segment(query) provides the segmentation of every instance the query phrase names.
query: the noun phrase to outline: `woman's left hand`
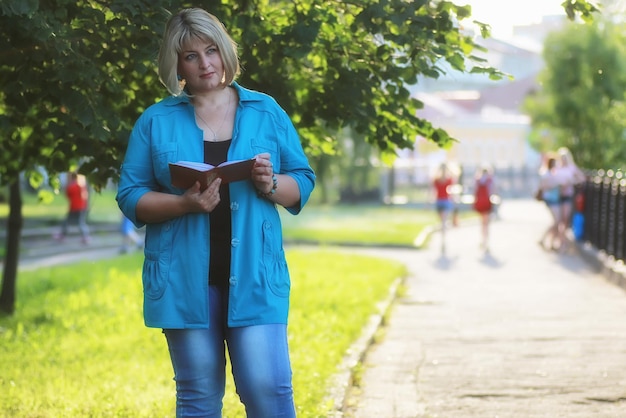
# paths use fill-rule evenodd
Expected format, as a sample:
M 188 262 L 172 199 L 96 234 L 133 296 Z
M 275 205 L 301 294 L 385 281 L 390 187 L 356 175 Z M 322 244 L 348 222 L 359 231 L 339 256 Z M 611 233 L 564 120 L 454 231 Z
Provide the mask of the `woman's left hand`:
M 252 180 L 254 183 L 257 190 L 263 194 L 270 193 L 273 187 L 273 182 L 272 177 L 274 174 L 273 166 L 270 157 L 270 153 L 261 153 L 256 156 L 256 161 L 252 170 Z

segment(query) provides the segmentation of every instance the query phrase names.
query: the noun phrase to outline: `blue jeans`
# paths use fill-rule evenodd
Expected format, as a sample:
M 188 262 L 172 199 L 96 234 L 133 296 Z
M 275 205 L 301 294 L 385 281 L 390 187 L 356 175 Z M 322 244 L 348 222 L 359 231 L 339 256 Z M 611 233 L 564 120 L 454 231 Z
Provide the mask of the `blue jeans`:
M 435 205 L 437 212 L 448 212 L 452 210 L 453 208 L 453 203 L 451 200 L 447 199 L 437 199 Z
M 296 416 L 293 398 L 292 377 L 287 340 L 287 326 L 283 324 L 275 324 L 230 328 L 226 326 L 227 298 L 227 291 L 210 285 L 210 329 L 167 329 L 163 331 L 167 340 L 175 375 L 177 396 L 176 403 L 176 417 L 221 417 L 222 401 L 225 391 L 225 342 L 228 348 L 236 390 L 246 410 L 247 418 L 262 418 L 277 417 L 292 418 Z
M 87 239 L 89 236 L 89 229 L 87 223 L 87 210 L 80 210 L 78 211 L 69 211 L 66 217 L 63 221 L 61 225 L 60 237 L 66 236 L 68 231 L 68 226 L 71 224 L 77 224 L 83 239 Z

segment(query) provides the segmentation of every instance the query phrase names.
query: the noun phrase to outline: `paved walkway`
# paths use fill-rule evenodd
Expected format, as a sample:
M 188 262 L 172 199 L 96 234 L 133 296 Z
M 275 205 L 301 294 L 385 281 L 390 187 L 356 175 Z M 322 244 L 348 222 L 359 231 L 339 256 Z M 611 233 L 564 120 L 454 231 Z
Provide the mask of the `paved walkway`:
M 112 257 L 119 255 L 122 239 L 118 224 L 103 224 L 101 225 L 90 225 L 91 235 L 91 242 L 87 244 L 82 243 L 80 234 L 75 226 L 69 229 L 70 234 L 60 243 L 52 238 L 58 227 L 31 228 L 23 231 L 21 244 L 19 268 L 23 270 L 29 270 L 51 266 Z M 0 268 L 3 264 L 0 260 Z
M 504 202 L 500 210 L 500 219 L 492 223 L 491 254 L 486 256 L 479 248 L 479 225 L 473 224 L 448 230 L 447 257 L 440 256 L 440 236 L 435 234 L 426 250 L 362 250 L 406 262 L 410 271 L 406 293 L 393 307 L 381 341 L 370 348 L 365 361 L 360 387 L 352 390 L 344 416 L 360 418 L 381 418 L 436 417 L 453 418 L 626 417 L 626 292 L 606 280 L 576 254 L 560 255 L 543 251 L 537 244 L 538 238 L 549 223 L 548 211 L 540 203 L 529 200 Z

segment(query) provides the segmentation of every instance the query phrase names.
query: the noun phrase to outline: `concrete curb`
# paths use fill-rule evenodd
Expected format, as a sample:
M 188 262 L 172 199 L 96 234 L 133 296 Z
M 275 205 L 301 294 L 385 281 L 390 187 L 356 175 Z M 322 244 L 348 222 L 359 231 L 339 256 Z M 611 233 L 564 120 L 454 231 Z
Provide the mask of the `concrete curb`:
M 377 332 L 385 326 L 385 319 L 390 311 L 397 297 L 400 286 L 404 281 L 404 278 L 398 278 L 393 283 L 386 299 L 378 305 L 378 314 L 373 314 L 358 340 L 354 343 L 348 351 L 333 380 L 333 383 L 329 389 L 326 399 L 332 401 L 333 409 L 329 414 L 329 418 L 339 418 L 343 416 L 343 411 L 347 408 L 345 404 L 348 398 L 348 392 L 355 382 L 355 370 L 363 361 L 369 349 L 375 342 Z
M 390 312 L 399 294 L 400 287 L 404 282 L 406 278 L 402 277 L 396 279 L 390 288 L 387 298 L 378 304 L 378 313 L 371 316 L 360 337 L 356 340 L 348 351 L 337 372 L 329 389 L 326 399 L 332 401 L 333 409 L 330 413 L 329 418 L 340 418 L 344 416 L 344 412 L 347 408 L 346 402 L 348 401 L 350 389 L 354 386 L 355 380 L 355 372 L 357 367 L 362 364 L 371 346 L 376 343 L 376 335 L 385 325 L 385 319 Z M 437 229 L 427 225 L 415 239 L 413 244 L 416 249 L 423 247 L 430 237 Z

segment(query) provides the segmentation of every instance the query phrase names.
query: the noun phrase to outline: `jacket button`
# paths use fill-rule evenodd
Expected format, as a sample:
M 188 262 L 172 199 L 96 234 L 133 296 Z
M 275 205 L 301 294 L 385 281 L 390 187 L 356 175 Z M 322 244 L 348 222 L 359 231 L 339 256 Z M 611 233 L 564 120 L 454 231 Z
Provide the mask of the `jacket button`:
M 240 240 L 236 238 L 233 238 L 231 241 L 231 245 L 232 247 L 236 247 L 240 244 Z
M 232 211 L 236 211 L 239 210 L 239 206 L 238 202 L 231 202 L 231 203 L 230 207 Z
M 231 276 L 229 279 L 229 284 L 232 286 L 236 286 L 238 282 L 236 276 Z

